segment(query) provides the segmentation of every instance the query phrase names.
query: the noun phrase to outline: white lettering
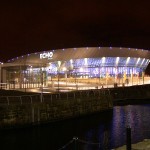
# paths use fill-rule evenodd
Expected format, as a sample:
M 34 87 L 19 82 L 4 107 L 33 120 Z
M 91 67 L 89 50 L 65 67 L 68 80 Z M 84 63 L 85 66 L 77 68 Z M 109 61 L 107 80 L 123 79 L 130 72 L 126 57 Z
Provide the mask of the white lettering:
M 53 56 L 53 52 L 46 52 L 48 53 L 45 52 L 41 54 L 40 55 L 40 59 L 46 59 L 44 58 L 51 59 Z

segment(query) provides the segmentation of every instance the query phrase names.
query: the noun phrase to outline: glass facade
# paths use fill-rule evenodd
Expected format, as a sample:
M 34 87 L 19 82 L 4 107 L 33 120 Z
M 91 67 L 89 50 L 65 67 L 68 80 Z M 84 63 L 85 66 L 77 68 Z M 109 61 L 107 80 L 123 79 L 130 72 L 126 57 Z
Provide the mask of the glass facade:
M 100 48 L 94 47 L 96 48 L 80 48 L 74 49 L 74 48 L 43 52 L 36 53 L 30 54 L 24 56 L 18 57 L 7 64 L 3 69 L 3 81 L 10 84 L 12 87 L 14 82 L 17 86 L 21 88 L 27 88 L 40 87 L 41 85 L 46 86 L 50 85 L 52 88 L 54 84 L 60 87 L 59 82 L 67 86 L 70 83 L 74 83 L 95 84 L 104 85 L 102 84 L 108 85 L 106 84 L 112 85 L 115 83 L 124 84 L 126 79 L 130 79 L 130 83 L 135 83 L 139 82 L 137 77 L 143 77 L 143 74 L 150 61 L 149 59 L 150 55 L 148 51 L 139 50 L 135 49 L 131 49 L 123 48 L 124 49 L 116 48 Z M 70 88 L 72 85 L 70 84 Z
M 70 75 L 75 75 L 75 74 L 79 77 L 106 77 L 106 75 L 113 76 L 118 75 L 122 75 L 125 73 L 128 75 L 140 73 L 146 68 L 149 62 L 149 59 L 142 58 L 118 57 L 104 57 L 100 58 L 91 58 L 77 59 L 73 59 L 66 61 L 60 61 L 49 63 L 46 68 L 44 68 L 46 71 L 48 76 L 51 75 L 56 75 L 59 71 L 59 74 L 64 74 L 66 73 Z

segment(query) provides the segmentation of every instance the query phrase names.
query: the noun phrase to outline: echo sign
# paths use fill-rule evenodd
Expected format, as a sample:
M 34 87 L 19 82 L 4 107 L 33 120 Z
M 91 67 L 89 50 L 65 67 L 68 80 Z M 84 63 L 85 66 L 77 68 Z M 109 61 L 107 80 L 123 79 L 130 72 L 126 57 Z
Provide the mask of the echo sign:
M 53 52 L 45 52 L 40 54 L 40 59 L 47 59 L 45 58 L 49 59 L 52 59 L 53 55 Z

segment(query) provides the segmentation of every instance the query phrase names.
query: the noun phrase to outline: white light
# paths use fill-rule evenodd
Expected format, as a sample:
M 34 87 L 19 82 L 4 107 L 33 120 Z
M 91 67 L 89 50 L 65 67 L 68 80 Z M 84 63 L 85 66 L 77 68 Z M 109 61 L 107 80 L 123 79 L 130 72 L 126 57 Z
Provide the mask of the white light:
M 73 60 L 71 58 L 70 61 L 71 65 L 73 62 Z
M 30 72 L 34 71 L 32 70 L 34 69 L 30 68 Z
M 63 67 L 63 71 L 66 71 L 68 69 L 65 67 Z
M 80 72 L 83 72 L 83 68 L 80 68 Z
M 126 63 L 127 65 L 130 59 L 130 57 L 128 57 Z
M 58 67 L 60 67 L 61 63 L 61 61 L 58 61 Z
M 140 59 L 139 57 L 136 63 L 136 65 L 139 63 Z
M 148 58 L 145 64 L 148 64 L 149 63 L 149 59 Z
M 116 66 L 119 62 L 119 59 L 121 58 L 117 57 L 116 60 Z
M 102 57 L 102 63 L 105 63 L 105 57 Z
M 85 65 L 89 64 L 88 63 L 88 59 L 86 58 L 84 58 Z
M 141 66 L 142 66 L 145 60 L 145 57 L 142 61 Z

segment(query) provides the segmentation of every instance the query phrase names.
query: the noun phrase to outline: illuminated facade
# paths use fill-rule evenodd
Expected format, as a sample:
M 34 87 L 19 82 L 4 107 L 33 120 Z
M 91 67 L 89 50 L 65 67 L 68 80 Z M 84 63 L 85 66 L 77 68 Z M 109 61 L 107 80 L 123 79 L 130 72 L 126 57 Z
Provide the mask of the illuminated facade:
M 106 78 L 114 78 L 114 79 L 126 77 L 142 76 L 142 74 L 145 70 L 149 63 L 150 59 L 150 52 L 146 50 L 126 48 L 104 47 L 88 47 L 84 48 L 73 48 L 53 50 L 35 53 L 29 54 L 9 60 L 8 63 L 1 65 L 1 81 L 5 83 L 10 83 L 14 82 L 19 84 L 21 89 L 26 84 L 33 84 L 32 87 L 34 87 L 34 84 L 43 84 L 46 86 L 48 82 L 50 82 L 59 78 L 59 80 L 64 79 L 75 79 L 73 78 L 82 79 L 90 79 L 99 78 L 97 79 Z

